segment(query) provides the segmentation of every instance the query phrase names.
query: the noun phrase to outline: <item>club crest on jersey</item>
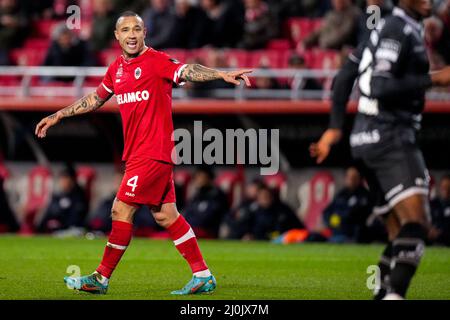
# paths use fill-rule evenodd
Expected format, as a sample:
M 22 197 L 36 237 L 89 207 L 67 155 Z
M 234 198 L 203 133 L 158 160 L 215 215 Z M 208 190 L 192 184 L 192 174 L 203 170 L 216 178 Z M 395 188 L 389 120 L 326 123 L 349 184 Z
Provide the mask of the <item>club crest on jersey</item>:
M 116 78 L 120 78 L 123 74 L 123 69 L 122 64 L 120 64 L 116 74 Z
M 135 70 L 134 74 L 135 78 L 135 79 L 139 79 L 141 75 L 142 72 L 140 67 L 137 67 Z
M 116 77 L 116 83 L 121 81 L 120 80 L 120 79 L 123 74 L 123 69 L 122 64 L 120 64 L 118 70 L 117 68 Z

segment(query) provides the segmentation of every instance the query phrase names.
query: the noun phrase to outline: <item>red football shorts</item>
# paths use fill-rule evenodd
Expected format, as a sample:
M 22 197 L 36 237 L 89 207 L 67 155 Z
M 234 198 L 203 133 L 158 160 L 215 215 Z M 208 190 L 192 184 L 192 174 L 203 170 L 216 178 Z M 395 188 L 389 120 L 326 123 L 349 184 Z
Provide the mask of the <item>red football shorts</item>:
M 117 198 L 121 201 L 130 205 L 137 206 L 143 205 L 156 206 L 166 203 L 175 203 L 176 199 L 173 177 L 173 165 L 171 164 L 150 159 L 140 159 L 127 160 L 124 176 L 121 184 L 117 193 Z

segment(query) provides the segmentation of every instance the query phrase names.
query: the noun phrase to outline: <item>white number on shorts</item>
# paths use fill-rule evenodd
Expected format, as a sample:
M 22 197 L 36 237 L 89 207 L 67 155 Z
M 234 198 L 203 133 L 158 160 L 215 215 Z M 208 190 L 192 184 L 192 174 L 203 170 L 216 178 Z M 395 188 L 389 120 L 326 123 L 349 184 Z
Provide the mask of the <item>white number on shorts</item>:
M 127 181 L 127 186 L 133 187 L 132 188 L 132 192 L 134 192 L 137 186 L 138 175 L 137 177 L 137 175 L 131 178 Z

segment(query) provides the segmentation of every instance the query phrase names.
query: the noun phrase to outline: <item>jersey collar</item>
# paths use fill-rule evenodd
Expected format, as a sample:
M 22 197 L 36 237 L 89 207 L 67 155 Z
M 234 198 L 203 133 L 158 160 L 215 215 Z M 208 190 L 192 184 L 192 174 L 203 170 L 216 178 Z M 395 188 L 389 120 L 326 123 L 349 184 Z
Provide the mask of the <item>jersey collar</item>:
M 131 59 L 127 60 L 123 54 L 121 56 L 122 62 L 126 64 L 135 63 L 133 62 L 138 62 L 146 55 L 150 52 L 151 48 L 149 47 L 147 47 L 144 51 L 143 53 L 136 57 Z

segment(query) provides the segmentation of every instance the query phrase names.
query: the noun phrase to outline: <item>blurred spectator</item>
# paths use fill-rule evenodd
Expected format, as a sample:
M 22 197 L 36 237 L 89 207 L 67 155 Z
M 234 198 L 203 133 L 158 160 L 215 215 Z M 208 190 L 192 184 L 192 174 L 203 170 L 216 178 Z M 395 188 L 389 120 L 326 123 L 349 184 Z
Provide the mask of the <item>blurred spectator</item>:
M 184 210 L 184 216 L 191 225 L 198 238 L 217 238 L 220 224 L 225 214 L 228 210 L 228 204 L 226 196 L 221 189 L 217 188 L 214 184 L 214 174 L 211 167 L 207 166 L 201 166 L 196 169 L 193 178 L 193 183 L 196 191 L 193 197 L 189 200 Z
M 176 26 L 176 47 L 191 49 L 201 47 L 207 43 L 206 35 L 207 19 L 205 12 L 193 4 L 196 0 L 175 0 Z
M 250 233 L 252 226 L 251 224 L 254 216 L 254 212 L 257 208 L 256 200 L 259 189 L 263 187 L 263 181 L 256 179 L 246 185 L 245 190 L 244 199 L 238 206 L 236 209 L 232 210 L 226 215 L 221 228 L 221 238 L 232 239 L 241 239 Z
M 32 20 L 45 19 L 51 19 L 53 15 L 53 6 L 54 0 L 42 0 L 38 1 L 26 1 L 28 2 L 26 6 L 25 7 L 27 11 L 27 16 L 29 16 Z M 23 4 L 24 0 L 22 0 Z
M 97 52 L 104 49 L 109 47 L 110 43 L 114 36 L 113 30 L 115 29 L 116 16 L 114 12 L 114 9 L 112 0 L 94 0 L 93 10 L 92 29 L 89 41 L 90 43 L 91 49 Z
M 216 0 L 200 0 L 201 8 L 205 11 L 208 18 L 207 34 L 208 43 L 215 47 L 223 48 L 224 47 L 232 48 L 236 46 L 242 35 L 244 20 L 244 13 L 240 6 L 234 5 L 234 1 Z
M 177 18 L 173 9 L 170 5 L 169 0 L 150 0 L 150 7 L 143 12 L 142 17 L 147 30 L 146 41 L 148 45 L 156 49 L 171 48 L 176 46 L 176 22 Z
M 367 10 L 365 10 L 360 17 L 359 21 L 358 34 L 358 44 L 361 43 L 366 42 L 369 38 L 373 25 L 367 22 L 375 23 L 371 17 L 373 14 L 373 12 L 367 13 Z M 391 13 L 392 9 L 388 4 L 386 0 L 366 0 L 366 7 L 373 6 L 378 6 L 380 9 L 380 14 L 382 18 Z
M 278 31 L 277 28 L 277 22 L 275 18 L 271 13 L 266 3 L 261 0 L 244 0 L 245 8 L 245 16 L 244 31 L 242 39 L 238 45 L 238 47 L 246 49 L 261 49 L 265 47 L 269 40 L 277 36 Z
M 19 46 L 23 40 L 26 34 L 26 30 L 28 23 L 26 15 L 22 8 L 20 6 L 18 0 L 0 0 L 0 65 L 4 65 L 9 64 L 8 53 L 9 49 Z
M 290 82 L 288 85 L 289 88 L 292 88 L 294 86 L 298 86 L 299 90 L 322 90 L 322 86 L 317 80 L 313 78 L 295 77 Z M 304 57 L 294 52 L 289 58 L 288 63 L 288 68 L 300 70 L 306 70 L 307 68 L 306 63 Z
M 345 176 L 344 188 L 337 193 L 333 200 L 323 212 L 323 217 L 325 225 L 332 230 L 332 235 L 329 241 L 334 242 L 359 242 L 367 238 L 365 232 L 365 223 L 371 212 L 371 208 L 369 191 L 363 186 L 361 176 L 358 170 L 354 166 L 347 169 Z
M 99 231 L 97 232 L 107 233 L 111 231 L 112 226 L 111 211 L 113 203 L 116 197 L 117 190 L 119 189 L 123 177 L 123 173 L 117 170 L 114 175 L 113 186 L 113 192 L 108 196 L 102 200 L 90 218 L 88 224 L 88 228 L 93 231 Z M 164 230 L 156 224 L 148 207 L 146 206 L 140 206 L 135 213 L 133 224 L 137 235 L 151 235 L 152 232 Z
M 259 188 L 256 200 L 256 207 L 252 210 L 253 214 L 250 232 L 243 238 L 245 239 L 268 240 L 291 229 L 304 229 L 303 225 L 294 212 L 288 205 L 282 202 L 279 198 L 275 196 L 274 191 L 264 185 Z
M 446 31 L 449 32 L 450 32 L 450 0 L 442 0 L 438 7 L 436 11 L 438 16 L 443 22 L 445 26 Z
M 114 8 L 115 8 L 117 12 L 121 13 L 127 11 L 139 12 L 143 12 L 148 5 L 148 0 L 132 0 L 134 1 L 126 0 L 113 0 L 114 2 Z
M 2 177 L 0 175 L 0 232 L 14 232 L 19 230 L 19 226 L 16 217 L 9 204 L 7 195 L 4 189 L 4 182 Z
M 450 175 L 445 175 L 441 180 L 439 186 L 439 194 L 436 198 L 432 200 L 430 204 L 432 221 L 432 225 L 429 233 L 429 237 L 432 242 L 446 245 L 450 247 Z
M 65 19 L 67 16 L 67 8 L 72 5 L 78 5 L 78 1 L 76 0 L 52 0 L 53 4 L 50 12 L 46 10 L 44 13 L 49 17 L 47 18 L 56 19 Z
M 356 46 L 357 42 L 357 34 L 358 24 L 361 14 L 361 12 L 359 8 L 353 5 L 351 0 L 332 0 L 333 10 L 327 13 L 321 27 L 313 32 L 305 39 L 303 44 L 307 48 L 318 46 L 323 49 L 340 49 L 345 45 Z
M 270 73 L 269 74 L 268 76 L 262 76 L 254 77 L 254 86 L 251 88 L 258 89 L 276 89 L 280 88 L 280 86 L 276 79 L 276 77 L 268 68 L 268 67 L 263 66 L 259 66 L 259 69 L 264 70 L 265 70 Z
M 221 80 L 215 80 L 207 82 L 187 83 L 185 87 L 188 90 L 188 94 L 193 97 L 200 98 L 206 98 L 211 96 L 212 94 L 211 90 L 222 89 L 227 89 L 234 88 L 234 85 L 225 82 Z M 219 69 L 228 67 L 222 50 L 215 49 L 211 49 L 207 51 L 206 62 L 199 59 L 194 60 L 195 63 L 203 64 L 211 68 Z
M 58 184 L 59 190 L 53 194 L 49 205 L 37 229 L 40 232 L 51 232 L 63 230 L 67 230 L 73 228 L 83 228 L 85 224 L 85 219 L 87 215 L 88 205 L 84 191 L 77 183 L 75 170 L 71 165 L 67 165 L 60 173 L 58 179 Z
M 446 30 L 443 22 L 437 17 L 434 16 L 429 18 L 424 21 L 425 29 L 425 38 L 427 46 L 428 51 L 428 55 L 430 62 L 430 70 L 437 70 L 442 69 L 445 65 L 450 64 L 450 33 Z
M 95 65 L 95 61 L 85 41 L 81 40 L 74 34 L 72 30 L 68 29 L 65 23 L 58 24 L 53 31 L 51 44 L 46 55 L 43 65 L 46 66 L 90 66 Z M 73 81 L 74 77 L 58 77 L 56 78 L 46 78 L 47 81 L 55 80 L 62 81 Z

